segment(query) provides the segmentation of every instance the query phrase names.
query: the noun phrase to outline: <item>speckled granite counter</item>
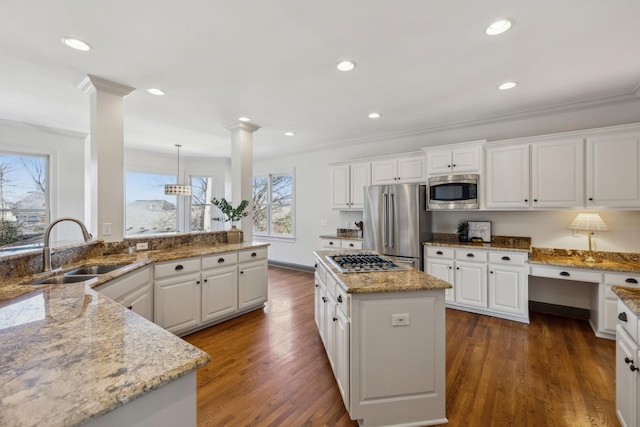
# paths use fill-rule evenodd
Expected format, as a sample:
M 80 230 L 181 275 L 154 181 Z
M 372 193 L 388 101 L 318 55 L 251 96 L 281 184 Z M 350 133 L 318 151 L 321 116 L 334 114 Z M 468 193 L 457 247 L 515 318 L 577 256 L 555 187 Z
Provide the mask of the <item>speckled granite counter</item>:
M 339 235 L 336 234 L 332 235 L 321 235 L 318 237 L 326 239 L 347 240 L 353 240 L 362 241 L 363 239 L 362 237 L 356 236 L 351 236 Z
M 343 253 L 346 251 L 343 250 L 339 251 L 315 251 L 317 258 L 338 280 L 344 284 L 347 289 L 347 293 L 358 294 L 366 293 L 397 292 L 442 289 L 452 288 L 451 284 L 418 270 L 410 268 L 403 271 L 379 272 L 364 273 L 360 272 L 356 273 L 340 273 L 333 264 L 326 260 L 326 256 Z M 349 251 L 355 253 L 375 253 L 374 251 Z
M 640 289 L 636 288 L 631 288 L 620 286 L 613 286 L 612 291 L 633 311 L 636 315 L 640 316 Z
M 422 243 L 426 246 L 442 246 L 468 248 L 472 248 L 492 250 L 526 252 L 531 252 L 531 238 L 525 237 L 493 236 L 490 243 L 481 243 L 459 242 L 456 234 L 434 233 L 433 239 Z
M 82 261 L 82 265 L 133 263 L 127 267 L 81 284 L 26 286 L 19 283 L 33 280 L 34 276 L 20 278 L 0 286 L 0 426 L 71 426 L 81 424 L 122 406 L 207 364 L 210 359 L 208 354 L 94 291 L 92 287 L 153 262 L 268 246 L 262 243 L 248 242 L 235 245 L 199 246 L 111 255 Z M 75 266 L 65 266 L 66 271 Z
M 528 262 L 531 264 L 546 265 L 573 268 L 577 268 L 593 270 L 619 272 L 640 273 L 640 254 L 630 253 L 604 252 L 594 252 L 594 256 L 601 259 L 603 262 L 593 263 L 586 262 L 582 260 L 588 255 L 587 251 L 541 248 L 532 248 L 532 252 Z

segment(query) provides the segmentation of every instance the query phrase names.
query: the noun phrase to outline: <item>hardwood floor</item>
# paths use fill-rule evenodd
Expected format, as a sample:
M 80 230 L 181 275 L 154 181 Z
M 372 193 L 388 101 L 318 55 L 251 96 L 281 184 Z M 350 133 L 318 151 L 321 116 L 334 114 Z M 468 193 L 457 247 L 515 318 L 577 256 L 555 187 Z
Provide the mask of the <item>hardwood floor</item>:
M 587 322 L 532 313 L 529 325 L 447 309 L 447 415 L 450 426 L 547 426 L 551 427 L 618 426 L 615 410 L 615 342 L 595 337 Z M 212 355 L 212 362 L 198 371 L 198 426 L 357 426 L 345 410 L 313 319 L 313 273 L 269 267 L 269 302 L 266 307 L 185 337 L 190 342 Z

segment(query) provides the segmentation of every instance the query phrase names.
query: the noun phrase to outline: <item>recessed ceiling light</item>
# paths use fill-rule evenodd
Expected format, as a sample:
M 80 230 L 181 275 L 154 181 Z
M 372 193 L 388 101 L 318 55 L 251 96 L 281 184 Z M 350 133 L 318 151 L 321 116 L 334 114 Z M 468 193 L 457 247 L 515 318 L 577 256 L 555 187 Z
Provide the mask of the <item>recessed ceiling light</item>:
M 341 71 L 350 71 L 354 69 L 355 67 L 355 63 L 347 60 L 348 61 L 342 61 L 337 64 L 337 69 Z
M 239 119 L 238 120 L 242 122 L 250 122 L 250 118 L 246 117 L 239 117 Z
M 81 40 L 73 38 L 68 37 L 64 37 L 60 40 L 66 45 L 74 49 L 82 51 L 87 51 L 91 49 L 91 46 L 87 43 Z
M 517 87 L 517 82 L 513 81 L 509 81 L 504 83 L 499 86 L 498 87 L 499 90 L 508 90 L 514 88 L 516 85 Z
M 381 114 L 379 113 L 373 112 L 369 114 L 368 117 L 372 119 L 376 119 L 381 117 Z
M 287 136 L 294 136 L 295 134 L 294 132 L 288 131 L 289 132 L 285 132 L 284 135 Z
M 163 90 L 156 88 L 148 88 L 147 91 L 149 94 L 160 96 L 165 95 L 165 93 Z
M 501 34 L 509 30 L 512 25 L 512 21 L 509 19 L 502 19 L 493 23 L 487 27 L 485 31 L 487 35 L 496 35 Z

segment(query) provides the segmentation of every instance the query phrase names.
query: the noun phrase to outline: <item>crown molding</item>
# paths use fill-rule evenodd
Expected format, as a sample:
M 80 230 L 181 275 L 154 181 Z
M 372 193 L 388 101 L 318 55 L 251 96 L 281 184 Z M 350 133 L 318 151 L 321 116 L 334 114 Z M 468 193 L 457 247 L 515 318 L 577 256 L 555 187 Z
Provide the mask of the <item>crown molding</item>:
M 114 82 L 89 74 L 76 86 L 86 94 L 91 95 L 97 91 L 104 92 L 121 97 L 125 97 L 135 91 L 136 89 L 132 87 Z

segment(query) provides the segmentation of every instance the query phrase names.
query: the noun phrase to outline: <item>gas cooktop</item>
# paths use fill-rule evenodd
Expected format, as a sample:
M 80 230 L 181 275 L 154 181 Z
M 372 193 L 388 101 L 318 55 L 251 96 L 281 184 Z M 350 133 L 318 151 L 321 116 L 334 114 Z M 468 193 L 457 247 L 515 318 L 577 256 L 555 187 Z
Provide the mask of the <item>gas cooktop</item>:
M 369 272 L 386 272 L 391 271 L 406 270 L 406 268 L 396 264 L 375 254 L 339 254 L 337 255 L 330 255 L 325 257 L 342 273 Z

